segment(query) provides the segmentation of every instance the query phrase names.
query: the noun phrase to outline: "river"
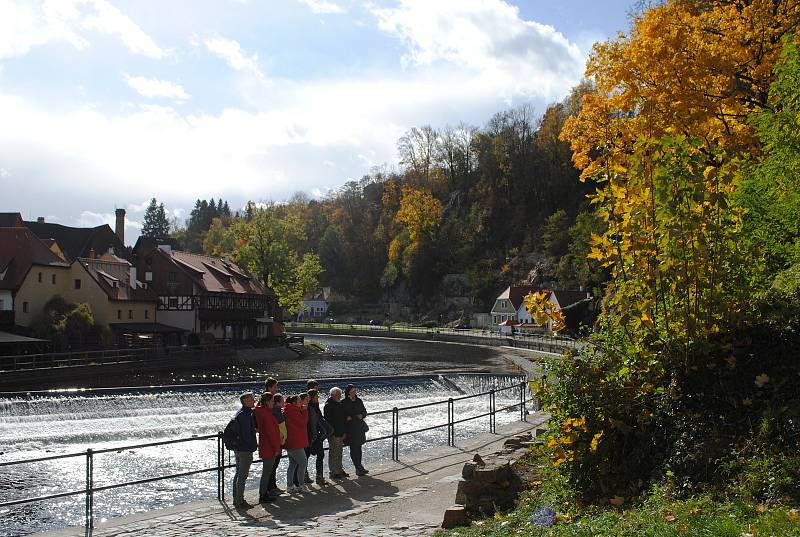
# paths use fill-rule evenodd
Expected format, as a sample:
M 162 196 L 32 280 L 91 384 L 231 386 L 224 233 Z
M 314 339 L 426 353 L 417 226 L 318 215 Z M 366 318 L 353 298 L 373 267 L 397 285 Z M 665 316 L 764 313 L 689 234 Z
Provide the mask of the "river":
M 364 379 L 356 381 L 369 412 L 438 401 L 519 384 L 520 378 L 509 375 L 501 350 L 463 345 L 356 337 L 316 336 L 309 338 L 328 346 L 326 351 L 303 359 L 197 371 L 190 374 L 142 375 L 130 379 L 130 385 L 160 385 L 148 388 L 21 394 L 0 398 L 0 462 L 60 454 L 85 452 L 86 448 L 115 450 L 94 457 L 94 483 L 99 486 L 216 466 L 216 439 L 117 451 L 122 446 L 212 434 L 220 430 L 238 407 L 238 394 L 244 390 L 259 390 L 268 374 L 283 381 L 280 389 L 286 393 L 301 391 L 302 383 L 290 383 L 285 379 L 337 378 L 321 381 L 323 390 L 357 377 L 404 376 L 399 379 Z M 216 473 L 212 472 L 103 491 L 95 495 L 95 517 L 99 520 L 216 496 Z M 79 489 L 85 486 L 85 456 L 29 464 L 0 467 L 0 502 Z M 82 523 L 84 497 L 75 496 L 0 509 L 0 535 L 16 536 Z M 401 432 L 447 422 L 447 404 L 399 412 Z M 446 443 L 445 428 L 401 437 L 400 454 L 419 451 L 429 445 Z M 456 420 L 487 412 L 487 396 L 457 401 L 454 405 Z M 389 440 L 365 445 L 366 466 L 391 457 Z M 368 417 L 372 439 L 392 433 L 391 414 Z M 456 425 L 457 439 L 488 430 L 488 417 Z M 519 402 L 518 388 L 497 395 L 497 408 Z M 498 413 L 497 424 L 518 420 L 518 410 Z M 260 471 L 254 466 L 248 488 L 256 487 Z M 285 483 L 285 460 L 279 473 Z M 494 374 L 475 374 L 468 371 L 490 371 Z M 232 473 L 227 471 L 228 491 Z M 200 387 L 199 383 L 221 383 Z

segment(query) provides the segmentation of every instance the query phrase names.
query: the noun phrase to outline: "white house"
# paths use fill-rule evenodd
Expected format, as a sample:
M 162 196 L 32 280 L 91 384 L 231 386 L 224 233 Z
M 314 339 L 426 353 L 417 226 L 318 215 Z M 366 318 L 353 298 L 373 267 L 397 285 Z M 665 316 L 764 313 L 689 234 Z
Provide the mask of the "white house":
M 303 297 L 303 306 L 298 315 L 298 320 L 305 318 L 312 319 L 324 318 L 328 310 L 331 293 L 331 287 L 324 287 L 314 293 L 308 294 Z
M 542 329 L 553 330 L 550 322 L 544 327 L 538 327 L 525 305 L 525 297 L 530 293 L 541 291 L 530 284 L 514 284 L 505 289 L 497 298 L 491 312 L 493 326 L 498 327 L 509 326 L 513 320 L 515 326 L 523 330 Z M 547 300 L 559 309 L 563 310 L 581 302 L 591 300 L 590 292 L 578 291 L 540 290 L 547 294 Z M 510 327 L 505 329 L 510 332 Z

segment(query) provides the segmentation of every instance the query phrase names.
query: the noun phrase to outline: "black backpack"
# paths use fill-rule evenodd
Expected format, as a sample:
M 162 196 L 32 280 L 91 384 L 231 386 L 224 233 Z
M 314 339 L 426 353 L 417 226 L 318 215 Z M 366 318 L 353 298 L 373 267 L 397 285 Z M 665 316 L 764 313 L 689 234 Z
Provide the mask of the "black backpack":
M 226 449 L 233 451 L 240 449 L 242 444 L 241 437 L 241 428 L 235 416 L 227 424 L 222 434 L 222 440 Z

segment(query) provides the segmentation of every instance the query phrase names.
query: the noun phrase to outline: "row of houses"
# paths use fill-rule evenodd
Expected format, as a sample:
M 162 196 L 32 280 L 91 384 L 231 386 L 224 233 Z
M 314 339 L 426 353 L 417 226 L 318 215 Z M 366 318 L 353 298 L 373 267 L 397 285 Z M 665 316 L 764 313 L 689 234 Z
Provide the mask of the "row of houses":
M 25 221 L 19 213 L 0 213 L 0 330 L 23 332 L 42 314 L 45 304 L 56 295 L 72 303 L 86 303 L 91 307 L 96 323 L 108 326 L 120 341 L 156 337 L 173 344 L 204 340 L 254 341 L 283 337 L 283 325 L 275 294 L 229 259 L 194 254 L 178 250 L 170 239 L 140 237 L 132 248 L 124 244 L 125 210 L 117 209 L 115 231 L 106 225 L 89 228 L 70 227 L 43 221 Z

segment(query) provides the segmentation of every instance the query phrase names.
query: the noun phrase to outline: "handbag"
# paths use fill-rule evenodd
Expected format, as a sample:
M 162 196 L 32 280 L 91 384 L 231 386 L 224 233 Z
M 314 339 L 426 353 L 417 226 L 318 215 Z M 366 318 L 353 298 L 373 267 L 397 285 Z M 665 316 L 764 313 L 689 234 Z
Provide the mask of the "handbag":
M 369 431 L 369 427 L 366 421 L 365 420 L 361 420 L 362 425 L 362 429 L 364 433 L 368 432 Z

